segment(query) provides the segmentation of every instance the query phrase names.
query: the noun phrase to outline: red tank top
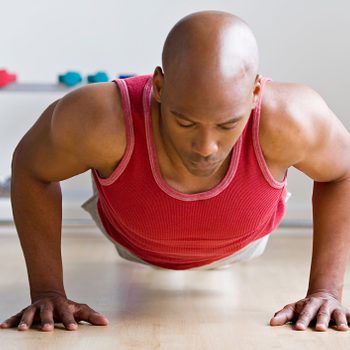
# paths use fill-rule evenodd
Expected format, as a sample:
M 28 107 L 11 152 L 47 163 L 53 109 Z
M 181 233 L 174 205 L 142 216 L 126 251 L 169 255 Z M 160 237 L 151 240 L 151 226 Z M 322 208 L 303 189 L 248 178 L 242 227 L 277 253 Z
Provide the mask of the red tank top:
M 174 270 L 187 269 L 207 264 L 230 255 L 272 231 L 278 226 L 285 212 L 285 204 L 287 171 L 282 182 L 276 181 L 272 176 L 264 159 L 259 143 L 259 124 L 263 87 L 267 79 L 262 78 L 262 88 L 258 105 L 252 112 L 242 133 L 232 150 L 229 168 L 221 182 L 210 190 L 194 194 L 186 194 L 173 189 L 162 177 L 158 163 L 151 120 L 151 112 L 152 74 L 114 81 L 121 91 L 127 136 L 127 146 L 122 160 L 110 176 L 105 179 L 100 177 L 96 169 L 92 169 L 92 176 L 98 191 L 97 209 L 105 230 L 111 238 L 145 261 L 155 265 Z

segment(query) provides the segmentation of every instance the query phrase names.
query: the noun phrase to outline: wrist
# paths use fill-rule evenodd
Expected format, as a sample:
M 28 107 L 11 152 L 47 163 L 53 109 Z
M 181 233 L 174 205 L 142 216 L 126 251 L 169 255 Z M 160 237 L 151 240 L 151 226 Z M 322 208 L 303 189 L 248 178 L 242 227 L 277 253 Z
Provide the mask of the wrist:
M 57 296 L 67 298 L 66 294 L 64 290 L 56 289 L 46 289 L 48 290 L 43 290 L 31 291 L 31 293 L 30 294 L 32 303 L 40 299 L 48 297 L 53 297 Z
M 323 293 L 331 296 L 339 301 L 341 301 L 342 297 L 342 290 L 331 288 L 320 288 L 312 287 L 312 286 L 308 288 L 307 295 L 308 296 L 312 294 L 321 293 Z

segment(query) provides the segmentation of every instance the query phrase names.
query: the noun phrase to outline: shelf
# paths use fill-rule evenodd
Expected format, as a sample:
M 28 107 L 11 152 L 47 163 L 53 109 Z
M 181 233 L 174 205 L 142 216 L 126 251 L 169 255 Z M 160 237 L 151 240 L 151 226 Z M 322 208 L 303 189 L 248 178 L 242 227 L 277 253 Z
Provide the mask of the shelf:
M 0 88 L 0 93 L 3 92 L 7 93 L 8 92 L 31 92 L 35 93 L 44 92 L 50 92 L 54 93 L 59 92 L 67 92 L 87 84 L 78 84 L 72 87 L 69 87 L 65 85 L 56 83 L 12 83 L 8 85 Z

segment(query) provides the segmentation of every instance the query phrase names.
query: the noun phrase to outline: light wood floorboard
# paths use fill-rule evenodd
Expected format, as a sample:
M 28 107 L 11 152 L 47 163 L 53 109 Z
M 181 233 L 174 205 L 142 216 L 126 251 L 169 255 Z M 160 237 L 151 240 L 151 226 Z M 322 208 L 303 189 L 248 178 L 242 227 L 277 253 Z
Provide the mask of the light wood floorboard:
M 339 332 L 332 328 L 325 332 L 317 332 L 310 328 L 305 331 L 295 331 L 292 325 L 271 328 L 269 321 L 275 312 L 287 304 L 303 298 L 306 292 L 311 258 L 311 237 L 272 234 L 264 255 L 250 262 L 239 263 L 227 270 L 205 271 L 189 271 L 155 270 L 150 267 L 127 261 L 119 257 L 113 245 L 103 235 L 93 234 L 84 235 L 84 228 L 77 234 L 63 234 L 63 252 L 66 290 L 69 298 L 78 302 L 86 303 L 109 318 L 111 324 L 105 328 L 81 324 L 78 331 L 70 332 L 57 325 L 53 333 L 45 333 L 33 328 L 26 332 L 20 332 L 15 329 L 0 331 L 0 349 L 126 349 L 206 350 L 235 349 L 303 349 L 350 349 L 350 332 Z M 28 305 L 29 297 L 25 267 L 17 236 L 3 234 L 0 238 L 0 315 L 1 321 Z M 345 282 L 343 304 L 350 308 L 350 272 L 348 267 Z

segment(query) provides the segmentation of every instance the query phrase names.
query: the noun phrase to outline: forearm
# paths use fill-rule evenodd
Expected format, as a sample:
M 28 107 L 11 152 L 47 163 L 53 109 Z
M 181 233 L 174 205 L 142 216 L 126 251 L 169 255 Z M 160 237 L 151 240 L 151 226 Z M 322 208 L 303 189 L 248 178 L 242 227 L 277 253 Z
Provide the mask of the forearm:
M 12 209 L 16 227 L 20 240 L 26 263 L 31 293 L 32 300 L 40 293 L 56 291 L 64 294 L 62 266 L 61 251 L 61 230 L 62 208 L 62 196 L 59 182 L 44 183 L 34 179 L 28 175 L 21 169 L 19 165 L 14 165 L 12 169 L 11 196 Z
M 315 182 L 313 196 L 313 216 L 314 226 L 313 251 L 311 269 L 310 273 L 309 292 L 324 290 L 331 292 L 338 300 L 341 300 L 344 276 L 350 250 L 350 178 L 340 182 L 326 183 Z

